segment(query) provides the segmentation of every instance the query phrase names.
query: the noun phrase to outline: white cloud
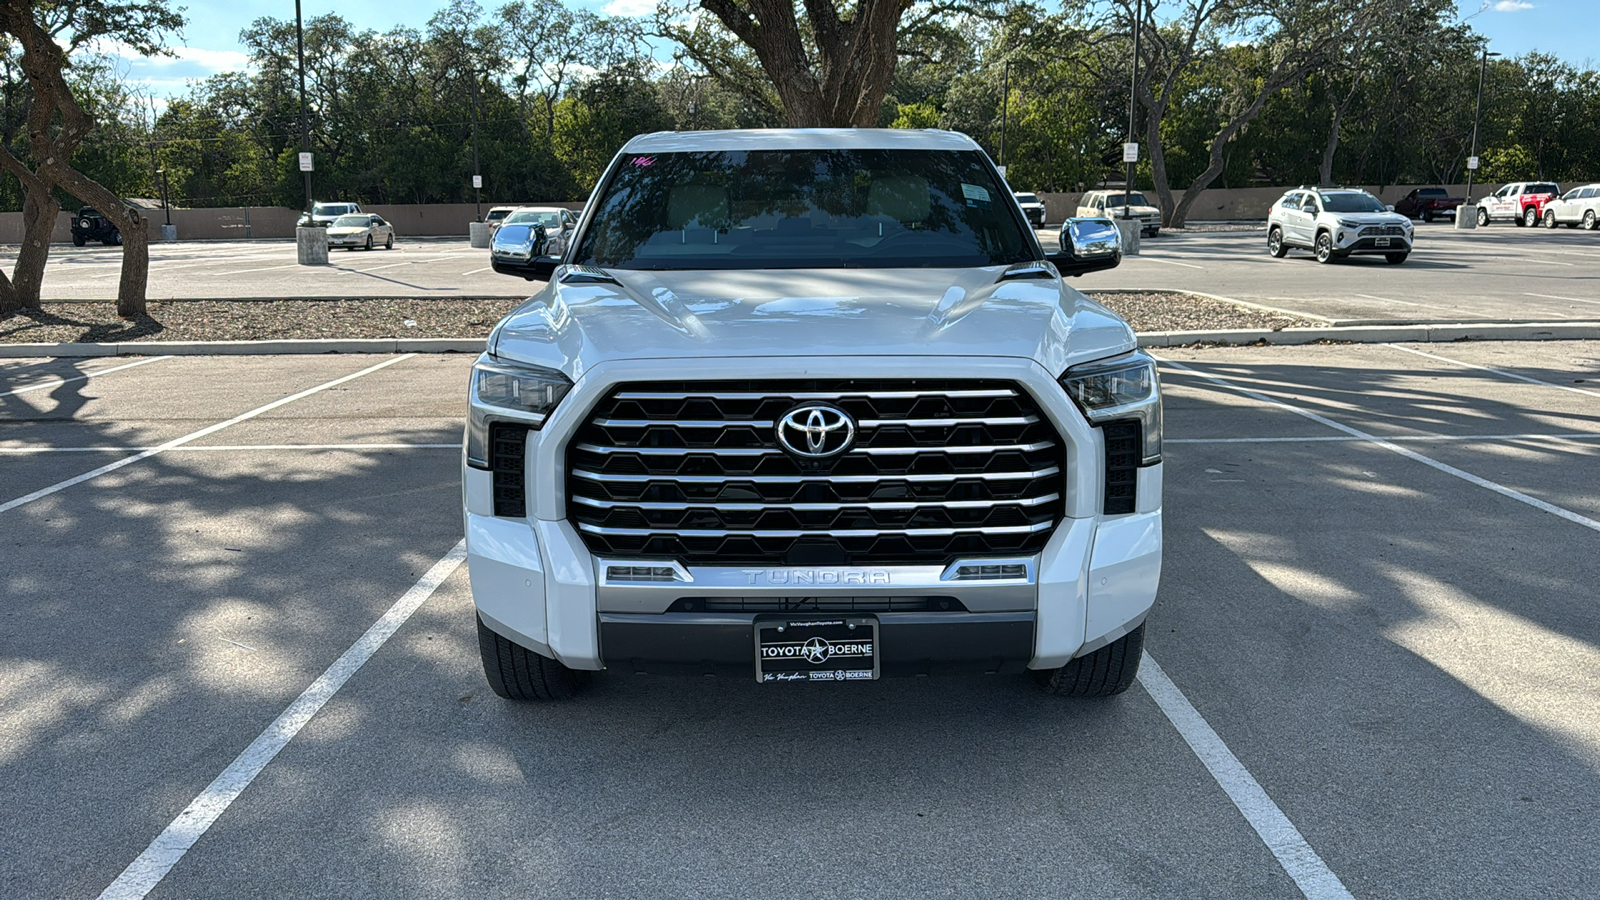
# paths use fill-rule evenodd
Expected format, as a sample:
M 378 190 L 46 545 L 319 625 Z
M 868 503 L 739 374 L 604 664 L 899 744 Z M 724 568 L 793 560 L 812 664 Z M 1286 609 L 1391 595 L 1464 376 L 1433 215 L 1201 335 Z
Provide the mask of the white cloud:
M 210 74 L 241 69 L 249 64 L 249 55 L 237 50 L 215 50 L 199 47 L 177 46 L 169 48 L 172 55 L 141 56 L 135 48 L 120 42 L 100 41 L 94 48 L 99 52 L 143 66 L 162 68 L 181 67 Z
M 611 0 L 602 7 L 602 12 L 608 16 L 616 16 L 639 17 L 653 15 L 657 8 L 657 0 Z
M 1496 11 L 1503 12 L 1515 12 L 1534 8 L 1534 4 L 1523 0 L 1498 0 L 1493 7 Z

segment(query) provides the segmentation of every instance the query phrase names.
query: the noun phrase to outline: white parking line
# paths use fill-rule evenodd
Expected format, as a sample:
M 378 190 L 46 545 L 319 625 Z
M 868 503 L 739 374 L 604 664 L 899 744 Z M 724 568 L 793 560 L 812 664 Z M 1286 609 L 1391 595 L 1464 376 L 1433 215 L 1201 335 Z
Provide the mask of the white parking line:
M 1600 305 L 1600 300 L 1595 300 L 1542 294 L 1536 293 L 1524 292 L 1524 296 L 1530 296 L 1539 298 L 1582 303 L 1589 304 Z
M 1298 830 L 1150 655 L 1145 652 L 1137 679 L 1277 859 L 1308 900 L 1354 900 L 1349 891 L 1326 865 Z
M 288 268 L 295 268 L 301 266 L 298 262 L 294 264 L 290 264 L 259 268 L 240 270 L 219 269 L 218 274 L 228 274 L 233 275 L 276 270 Z
M 169 452 L 181 453 L 190 452 L 248 452 L 271 451 L 350 451 L 428 449 L 461 449 L 461 443 L 349 443 L 345 444 L 329 444 L 217 445 L 187 446 L 170 448 Z M 67 447 L 35 446 L 13 447 L 0 447 L 0 454 L 22 455 L 56 453 L 131 452 L 139 452 L 155 449 L 151 447 L 117 446 L 99 446 Z
M 492 266 L 490 267 L 484 267 L 476 269 L 463 273 L 462 276 L 463 277 L 472 275 L 491 270 Z
M 101 375 L 172 358 L 171 356 L 158 356 L 143 359 L 128 363 L 80 375 L 3 392 L 0 392 L 0 396 L 11 396 L 54 387 L 64 384 L 96 377 Z
M 0 505 L 0 514 L 68 488 L 160 453 L 183 445 L 287 404 L 371 373 L 416 355 L 406 354 L 382 362 L 357 372 L 305 390 L 163 444 L 102 466 L 91 471 L 57 483 Z
M 1124 257 L 1125 261 L 1131 259 L 1136 259 L 1165 264 L 1185 267 L 1195 269 L 1204 269 L 1205 267 L 1176 261 L 1143 255 L 1133 257 Z
M 1450 442 L 1544 440 L 1600 440 L 1600 433 L 1582 432 L 1583 433 L 1445 435 L 1435 434 L 1386 437 L 1385 440 L 1400 442 Z M 1163 443 L 1176 444 L 1254 444 L 1277 443 L 1354 443 L 1365 442 L 1365 438 L 1341 436 L 1329 436 L 1319 437 L 1302 437 L 1199 438 L 1183 439 L 1165 439 Z
M 1458 309 L 1458 307 L 1446 306 L 1435 304 L 1410 301 L 1405 301 L 1396 299 L 1358 293 L 1352 296 L 1366 299 L 1411 306 L 1442 309 Z
M 146 896 L 266 767 L 332 697 L 371 658 L 459 566 L 467 554 L 463 539 L 438 561 L 222 771 L 99 896 L 101 900 L 137 900 Z
M 1453 364 L 1459 366 L 1485 371 L 1512 379 L 1600 398 L 1600 392 L 1558 384 L 1494 368 L 1453 359 L 1439 355 L 1394 344 L 1388 344 L 1387 346 L 1393 349 Z
M 1179 363 L 1162 359 L 1163 364 L 1207 380 L 1245 396 L 1289 411 L 1433 468 L 1439 471 L 1600 533 L 1600 522 L 1441 462 L 1355 428 L 1234 383 L 1231 379 L 1202 372 Z

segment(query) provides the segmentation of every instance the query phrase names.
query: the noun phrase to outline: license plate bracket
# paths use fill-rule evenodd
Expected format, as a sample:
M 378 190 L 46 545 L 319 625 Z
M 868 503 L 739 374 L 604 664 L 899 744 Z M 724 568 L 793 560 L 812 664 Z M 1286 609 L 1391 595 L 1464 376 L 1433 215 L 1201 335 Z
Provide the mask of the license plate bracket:
M 1374 245 L 1381 248 L 1390 246 L 1390 238 L 1386 237 L 1377 237 Z
M 877 618 L 870 616 L 836 616 L 813 615 L 758 617 L 754 622 L 755 676 L 758 683 L 858 681 L 877 680 L 880 674 Z

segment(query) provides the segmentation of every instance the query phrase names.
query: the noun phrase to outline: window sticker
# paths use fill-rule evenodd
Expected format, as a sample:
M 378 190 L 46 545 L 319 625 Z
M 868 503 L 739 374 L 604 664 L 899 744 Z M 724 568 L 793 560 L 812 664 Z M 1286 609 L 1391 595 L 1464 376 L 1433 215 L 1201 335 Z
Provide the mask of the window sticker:
M 961 186 L 963 195 L 966 201 L 966 205 L 970 207 L 987 207 L 991 202 L 990 192 L 982 186 L 962 182 Z

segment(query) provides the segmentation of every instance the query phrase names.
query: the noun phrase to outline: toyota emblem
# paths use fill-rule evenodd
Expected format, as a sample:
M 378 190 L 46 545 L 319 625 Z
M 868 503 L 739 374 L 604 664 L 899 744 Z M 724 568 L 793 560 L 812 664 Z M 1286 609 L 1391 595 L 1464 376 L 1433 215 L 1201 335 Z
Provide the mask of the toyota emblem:
M 776 430 L 777 441 L 789 453 L 805 459 L 823 459 L 835 456 L 847 450 L 853 443 L 856 432 L 855 422 L 847 412 L 835 406 L 809 403 L 791 410 L 779 419 Z

